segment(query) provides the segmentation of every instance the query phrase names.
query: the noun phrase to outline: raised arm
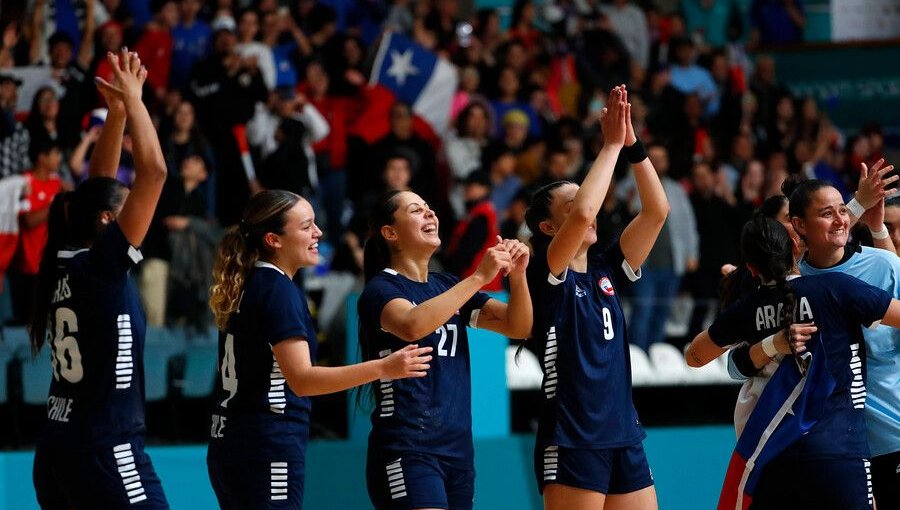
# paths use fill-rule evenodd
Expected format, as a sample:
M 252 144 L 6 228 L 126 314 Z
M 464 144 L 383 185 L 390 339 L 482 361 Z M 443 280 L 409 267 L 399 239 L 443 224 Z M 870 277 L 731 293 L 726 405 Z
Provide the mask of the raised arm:
M 43 23 L 46 0 L 35 0 L 34 5 L 34 9 L 30 20 L 31 26 L 30 36 L 31 36 L 29 48 L 29 62 L 33 65 L 37 64 L 41 54 L 42 45 L 44 44 Z
M 509 273 L 510 289 L 509 304 L 493 299 L 489 300 L 481 309 L 476 325 L 480 329 L 486 329 L 514 339 L 524 339 L 530 335 L 533 322 L 533 310 L 526 277 L 526 271 L 530 256 L 529 248 L 525 244 L 515 240 L 501 240 L 498 235 L 498 242 L 504 245 L 510 255 L 512 265 Z
M 430 367 L 428 363 L 433 357 L 427 353 L 432 351 L 431 347 L 420 348 L 416 345 L 410 345 L 386 357 L 357 364 L 337 367 L 319 367 L 312 364 L 308 343 L 302 338 L 294 338 L 277 343 L 273 348 L 274 355 L 291 390 L 298 396 L 313 396 L 339 392 L 380 379 L 399 379 L 413 377 L 424 377 Z
M 608 190 L 616 162 L 625 140 L 626 124 L 625 118 L 627 94 L 624 85 L 612 90 L 609 95 L 608 106 L 601 111 L 600 120 L 604 138 L 604 145 L 576 194 L 572 206 L 571 213 L 551 241 L 547 251 L 548 266 L 552 274 L 557 275 L 563 273 L 577 253 L 582 244 L 585 232 L 594 222 Z
M 442 294 L 416 305 L 405 299 L 393 299 L 385 305 L 381 313 L 381 328 L 407 342 L 414 342 L 432 333 L 442 325 L 476 293 L 502 270 L 508 270 L 510 266 L 510 255 L 501 244 L 487 250 L 475 272 Z
M 85 4 L 86 10 L 85 9 L 84 29 L 76 60 L 79 66 L 83 69 L 88 69 L 94 56 L 94 45 L 95 23 L 94 15 L 95 11 L 95 4 L 96 0 L 86 0 Z
M 126 121 L 126 112 L 125 105 L 121 97 L 97 83 L 98 89 L 104 98 L 108 108 L 108 113 L 88 165 L 88 177 L 106 177 L 115 178 L 118 170 L 122 148 L 122 144 Z M 127 49 L 123 48 L 120 53 L 119 60 L 125 59 L 128 55 Z M 111 62 L 110 58 L 116 56 L 110 52 L 107 56 L 107 60 Z M 137 54 L 130 54 L 130 58 L 137 58 Z M 143 79 L 140 84 L 143 86 Z
M 620 238 L 620 245 L 626 261 L 631 268 L 637 268 L 641 266 L 649 254 L 667 218 L 670 207 L 664 189 L 657 173 L 650 160 L 646 155 L 635 134 L 631 121 L 631 104 L 626 104 L 626 144 L 631 150 L 640 147 L 641 152 L 634 156 L 626 148 L 629 158 L 637 159 L 643 156 L 640 161 L 632 161 L 633 170 L 641 203 L 641 210 L 625 229 Z
M 879 202 L 897 193 L 897 188 L 887 189 L 887 186 L 897 181 L 900 177 L 895 175 L 885 179 L 884 176 L 894 169 L 893 165 L 883 166 L 886 161 L 882 158 L 869 168 L 865 163 L 861 163 L 858 187 L 853 199 L 847 205 L 850 215 L 850 223 L 851 227 L 861 220 L 865 212 L 876 206 Z
M 107 93 L 119 97 L 123 102 L 129 122 L 134 147 L 135 177 L 131 190 L 118 217 L 118 224 L 131 245 L 141 246 L 155 211 L 167 174 L 167 169 L 156 131 L 149 114 L 141 99 L 141 91 L 147 72 L 135 54 L 123 52 L 122 59 L 113 54 L 108 56 L 115 78 L 115 85 L 109 83 L 101 78 L 97 78 L 98 85 Z

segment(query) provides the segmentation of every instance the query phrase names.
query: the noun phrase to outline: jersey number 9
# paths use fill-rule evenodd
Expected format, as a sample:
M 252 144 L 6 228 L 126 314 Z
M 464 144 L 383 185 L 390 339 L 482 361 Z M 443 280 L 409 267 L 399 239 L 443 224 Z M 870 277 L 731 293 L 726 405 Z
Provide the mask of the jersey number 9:
M 54 318 L 55 334 L 52 344 L 52 358 L 53 373 L 55 380 L 59 381 L 61 377 L 71 383 L 77 383 L 82 380 L 84 374 L 80 350 L 75 335 L 78 331 L 77 318 L 73 310 L 62 307 L 56 310 Z

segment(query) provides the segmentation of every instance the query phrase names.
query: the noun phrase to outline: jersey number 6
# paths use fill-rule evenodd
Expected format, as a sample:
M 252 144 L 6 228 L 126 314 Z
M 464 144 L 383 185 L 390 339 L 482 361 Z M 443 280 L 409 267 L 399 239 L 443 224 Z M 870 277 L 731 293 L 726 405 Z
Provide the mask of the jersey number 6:
M 73 310 L 63 307 L 56 310 L 54 319 L 55 335 L 52 344 L 52 359 L 53 373 L 55 380 L 60 381 L 60 376 L 70 383 L 77 383 L 82 380 L 84 374 L 83 370 L 81 353 L 76 339 L 74 335 L 78 333 L 77 318 Z

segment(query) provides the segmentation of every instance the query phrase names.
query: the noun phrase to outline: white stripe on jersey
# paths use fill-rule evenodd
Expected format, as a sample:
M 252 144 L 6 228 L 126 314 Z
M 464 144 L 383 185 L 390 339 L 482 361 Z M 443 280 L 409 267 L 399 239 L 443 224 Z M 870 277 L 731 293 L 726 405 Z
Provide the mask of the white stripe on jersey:
M 394 402 L 393 388 L 392 383 L 393 379 L 384 378 L 379 380 L 379 385 L 381 396 L 379 417 L 383 418 L 392 416 L 394 412 L 395 400 Z M 391 354 L 391 350 L 387 349 L 379 352 L 379 357 L 383 358 Z
M 558 470 L 558 448 L 557 444 L 552 446 L 549 446 L 544 449 L 543 464 L 543 482 L 556 481 Z
M 268 394 L 268 400 L 270 411 L 274 413 L 283 414 L 286 406 L 285 385 L 286 382 L 280 368 L 280 366 L 275 358 L 273 352 L 273 360 L 272 369 L 270 375 L 270 388 Z
M 388 488 L 392 499 L 398 499 L 407 495 L 404 477 L 401 464 L 401 458 L 399 458 L 386 465 L 386 469 Z
M 133 339 L 131 325 L 131 319 L 129 314 L 122 314 L 117 316 L 118 342 L 118 349 L 116 361 L 116 389 L 127 389 L 131 387 L 134 366 L 132 354 Z
M 270 462 L 270 500 L 275 501 L 288 499 L 288 462 Z
M 116 460 L 117 469 L 123 481 L 123 485 L 129 500 L 129 504 L 135 504 L 148 499 L 143 488 L 136 466 L 131 444 L 125 443 L 113 447 L 113 453 Z
M 850 393 L 852 402 L 855 409 L 864 409 L 867 393 L 864 380 L 862 374 L 862 362 L 859 353 L 860 346 L 858 342 L 850 345 L 851 356 L 849 365 L 854 378 L 851 383 Z
M 557 370 L 557 348 L 556 329 L 553 325 L 547 333 L 547 340 L 545 348 L 544 359 L 545 378 L 544 381 L 544 394 L 546 399 L 551 399 L 555 397 L 558 379 Z
M 870 461 L 867 459 L 863 459 L 864 469 L 866 474 L 867 486 L 867 493 L 868 501 L 870 506 L 874 507 L 875 502 L 873 493 L 872 478 L 870 468 Z

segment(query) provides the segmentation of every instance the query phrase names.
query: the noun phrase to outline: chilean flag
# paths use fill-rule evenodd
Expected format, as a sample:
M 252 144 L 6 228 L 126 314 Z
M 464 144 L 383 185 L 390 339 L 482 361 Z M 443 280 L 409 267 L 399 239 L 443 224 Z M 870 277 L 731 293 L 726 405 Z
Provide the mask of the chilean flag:
M 809 352 L 798 358 L 785 358 L 766 386 L 738 441 L 728 467 L 717 510 L 746 510 L 750 507 L 754 491 L 766 464 L 775 458 L 814 426 L 824 413 L 826 401 L 837 385 L 826 365 L 826 352 L 819 335 L 815 335 L 814 339 L 808 343 Z
M 426 121 L 437 134 L 445 134 L 449 126 L 452 98 L 457 88 L 458 80 L 456 71 L 451 64 L 403 35 L 387 31 L 382 39 L 371 74 L 370 86 L 380 85 L 389 91 L 399 100 L 411 105 L 413 112 Z

